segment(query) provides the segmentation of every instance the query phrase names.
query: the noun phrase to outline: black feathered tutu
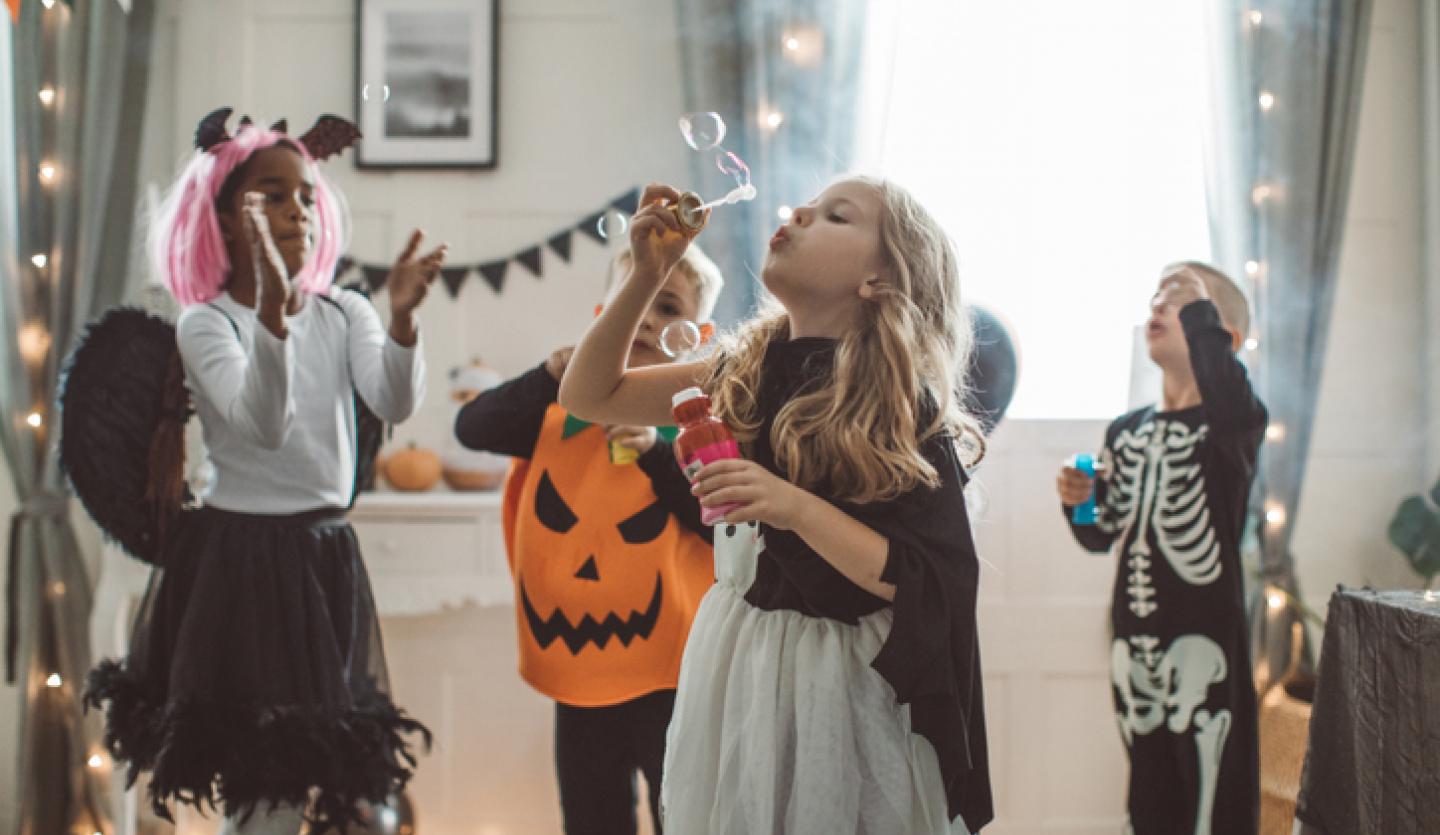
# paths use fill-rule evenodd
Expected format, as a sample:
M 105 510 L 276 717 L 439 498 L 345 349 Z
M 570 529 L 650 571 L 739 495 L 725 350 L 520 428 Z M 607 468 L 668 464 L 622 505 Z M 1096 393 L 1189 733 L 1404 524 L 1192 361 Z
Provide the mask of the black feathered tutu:
M 322 832 L 354 819 L 357 801 L 381 802 L 404 787 L 415 763 L 405 737 L 417 733 L 429 745 L 428 731 L 391 702 L 376 612 L 355 535 L 339 509 L 286 516 L 261 516 L 205 508 L 182 513 L 166 540 L 163 563 L 155 570 L 135 625 L 130 652 L 125 662 L 105 661 L 89 674 L 86 703 L 106 709 L 106 744 L 118 761 L 128 762 L 131 781 L 142 771 L 151 771 L 151 802 L 163 817 L 170 801 L 221 808 L 231 816 L 279 802 L 304 807 L 317 789 L 312 815 Z

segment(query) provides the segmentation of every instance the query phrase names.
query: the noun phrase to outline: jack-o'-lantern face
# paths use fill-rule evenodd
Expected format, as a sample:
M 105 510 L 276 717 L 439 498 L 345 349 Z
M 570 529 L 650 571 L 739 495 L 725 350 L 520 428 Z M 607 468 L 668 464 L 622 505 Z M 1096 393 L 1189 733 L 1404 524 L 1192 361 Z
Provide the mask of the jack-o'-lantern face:
M 658 561 L 643 552 L 665 534 L 670 514 L 654 497 L 643 492 L 615 488 L 613 466 L 601 456 L 581 456 L 577 459 L 551 459 L 536 481 L 533 499 L 533 516 L 525 520 L 526 548 L 545 557 L 525 561 L 518 576 L 518 593 L 528 629 L 542 650 L 560 640 L 572 655 L 579 657 L 629 650 L 641 652 L 663 622 L 665 589 Z M 663 628 L 680 628 L 679 624 L 666 624 Z

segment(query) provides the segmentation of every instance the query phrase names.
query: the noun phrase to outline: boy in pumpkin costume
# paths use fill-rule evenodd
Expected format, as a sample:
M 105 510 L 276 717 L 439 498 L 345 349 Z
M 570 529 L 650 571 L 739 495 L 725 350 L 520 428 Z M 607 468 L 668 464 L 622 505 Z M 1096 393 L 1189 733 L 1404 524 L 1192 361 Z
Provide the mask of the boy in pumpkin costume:
M 635 833 L 635 771 L 645 774 L 655 832 L 660 831 L 659 794 L 665 741 L 686 637 L 700 600 L 714 580 L 710 529 L 700 522 L 700 507 L 674 458 L 669 428 L 595 426 L 572 417 L 556 403 L 559 384 L 572 349 L 565 347 L 532 370 L 481 394 L 460 411 L 454 434 L 465 447 L 513 456 L 504 494 L 504 533 L 514 578 L 521 677 L 556 703 L 555 748 L 562 811 L 567 835 Z M 630 364 L 638 366 L 672 362 L 659 345 L 665 325 L 678 321 L 707 322 L 724 281 L 716 265 L 693 245 L 657 296 L 631 347 Z M 618 287 L 630 265 L 628 250 L 611 261 L 608 287 Z

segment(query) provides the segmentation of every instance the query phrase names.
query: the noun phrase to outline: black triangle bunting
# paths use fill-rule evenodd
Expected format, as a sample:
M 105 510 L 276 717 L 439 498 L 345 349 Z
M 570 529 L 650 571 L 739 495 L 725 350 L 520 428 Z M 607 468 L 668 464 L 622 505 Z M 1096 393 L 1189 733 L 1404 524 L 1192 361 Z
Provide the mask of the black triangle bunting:
M 574 233 L 578 230 L 601 246 L 610 244 L 600 226 L 608 214 L 619 212 L 628 215 L 636 213 L 643 191 L 637 187 L 611 200 L 604 209 L 590 214 L 573 226 L 563 229 L 539 243 L 517 252 L 508 258 L 477 264 L 448 267 L 440 270 L 440 276 L 452 298 L 457 298 L 469 273 L 478 271 L 495 293 L 499 294 L 503 287 L 510 261 L 516 261 L 536 278 L 543 278 L 544 250 L 548 248 L 565 263 L 570 263 L 573 251 Z M 391 267 L 387 264 L 368 264 L 349 255 L 342 255 L 336 260 L 334 278 L 335 286 L 354 290 L 368 296 L 384 287 Z M 359 275 L 346 277 L 358 269 Z
M 516 254 L 515 259 L 524 266 L 531 274 L 537 278 L 542 277 L 541 248 L 537 245 Z
M 500 260 L 479 265 L 478 269 L 484 279 L 497 294 L 501 293 L 509 260 Z
M 471 267 L 460 266 L 451 268 L 442 268 L 440 275 L 452 299 L 457 298 L 461 287 L 467 275 L 471 271 Z
M 611 207 L 628 215 L 634 215 L 638 210 L 642 191 L 638 187 L 617 198 L 610 203 Z
M 366 285 L 373 291 L 379 290 L 385 283 L 389 272 L 389 268 L 384 266 L 366 265 L 362 265 L 362 272 Z
M 566 263 L 570 263 L 571 244 L 572 240 L 573 230 L 568 229 L 548 239 L 547 244 L 552 251 L 553 251 Z
M 600 231 L 600 222 L 608 210 L 594 213 L 581 220 L 575 229 L 585 234 L 593 240 L 602 245 L 608 241 Z

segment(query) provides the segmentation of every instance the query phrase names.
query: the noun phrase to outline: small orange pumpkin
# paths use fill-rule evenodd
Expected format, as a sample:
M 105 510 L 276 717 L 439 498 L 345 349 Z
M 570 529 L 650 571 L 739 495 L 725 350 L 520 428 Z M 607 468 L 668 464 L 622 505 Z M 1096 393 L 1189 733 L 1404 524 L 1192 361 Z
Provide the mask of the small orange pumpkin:
M 422 492 L 432 489 L 439 481 L 442 474 L 442 465 L 439 456 L 433 451 L 418 447 L 412 441 L 405 449 L 391 455 L 386 459 L 384 471 L 387 482 L 396 490 L 408 492 Z

